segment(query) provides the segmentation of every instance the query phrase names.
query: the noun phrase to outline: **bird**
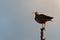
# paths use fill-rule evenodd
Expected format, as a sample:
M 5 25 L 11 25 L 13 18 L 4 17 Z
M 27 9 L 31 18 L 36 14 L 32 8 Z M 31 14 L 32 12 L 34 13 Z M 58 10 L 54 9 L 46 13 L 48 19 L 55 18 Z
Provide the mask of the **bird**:
M 53 17 L 48 16 L 44 14 L 39 14 L 39 12 L 35 11 L 37 12 L 33 12 L 35 15 L 35 21 L 40 24 L 46 24 L 46 22 L 51 21 L 52 21 Z

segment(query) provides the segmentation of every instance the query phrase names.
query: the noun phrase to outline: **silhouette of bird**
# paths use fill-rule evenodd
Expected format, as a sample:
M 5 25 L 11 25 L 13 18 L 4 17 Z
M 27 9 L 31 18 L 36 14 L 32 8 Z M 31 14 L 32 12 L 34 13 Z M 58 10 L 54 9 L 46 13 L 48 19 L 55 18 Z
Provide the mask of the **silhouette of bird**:
M 36 23 L 37 22 L 41 24 L 44 24 L 49 21 L 52 21 L 50 20 L 54 18 L 43 14 L 38 14 L 40 13 L 36 11 L 35 13 L 34 11 Z
M 34 12 L 35 15 L 35 19 L 37 23 L 42 24 L 41 33 L 41 40 L 45 40 L 46 39 L 42 37 L 45 36 L 43 34 L 43 30 L 45 30 L 45 26 L 46 22 L 50 21 L 54 18 L 43 14 L 38 14 L 40 13 L 36 11 L 37 12 Z M 44 24 L 44 25 L 43 26 L 43 24 Z

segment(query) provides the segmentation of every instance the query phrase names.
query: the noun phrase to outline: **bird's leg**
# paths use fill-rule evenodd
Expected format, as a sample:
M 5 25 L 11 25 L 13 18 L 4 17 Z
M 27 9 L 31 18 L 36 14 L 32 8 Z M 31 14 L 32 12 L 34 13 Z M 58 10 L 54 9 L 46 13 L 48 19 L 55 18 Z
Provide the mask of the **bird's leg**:
M 44 27 L 44 31 L 45 29 L 46 24 L 44 24 L 43 29 Z
M 42 24 L 42 28 L 46 26 L 46 24 Z
M 45 24 L 42 24 L 42 29 L 45 30 Z
M 42 29 L 44 27 L 43 23 L 42 25 Z
M 47 24 L 44 24 L 44 29 L 46 25 Z

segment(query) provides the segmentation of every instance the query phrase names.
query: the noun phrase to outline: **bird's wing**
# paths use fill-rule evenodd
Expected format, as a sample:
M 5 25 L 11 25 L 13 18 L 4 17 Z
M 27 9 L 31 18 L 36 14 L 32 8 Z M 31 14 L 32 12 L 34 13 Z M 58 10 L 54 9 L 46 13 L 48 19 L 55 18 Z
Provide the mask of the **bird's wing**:
M 43 18 L 48 17 L 46 15 L 42 14 L 41 15 L 40 13 L 39 18 Z
M 39 18 L 48 19 L 52 19 L 54 18 L 43 14 L 41 14 L 40 13 Z

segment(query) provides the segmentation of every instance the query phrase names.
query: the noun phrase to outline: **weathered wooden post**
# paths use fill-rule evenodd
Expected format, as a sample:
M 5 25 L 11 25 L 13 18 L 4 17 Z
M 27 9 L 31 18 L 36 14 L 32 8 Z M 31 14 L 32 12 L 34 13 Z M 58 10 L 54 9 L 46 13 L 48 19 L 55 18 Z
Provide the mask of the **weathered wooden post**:
M 39 30 L 41 30 L 41 40 L 46 40 L 42 37 L 44 37 L 44 33 L 45 27 L 43 27 Z
M 41 32 L 40 31 L 41 37 L 40 35 L 41 40 L 45 40 L 44 36 L 45 24 L 43 25 L 42 23 L 42 28 L 40 28 Z

